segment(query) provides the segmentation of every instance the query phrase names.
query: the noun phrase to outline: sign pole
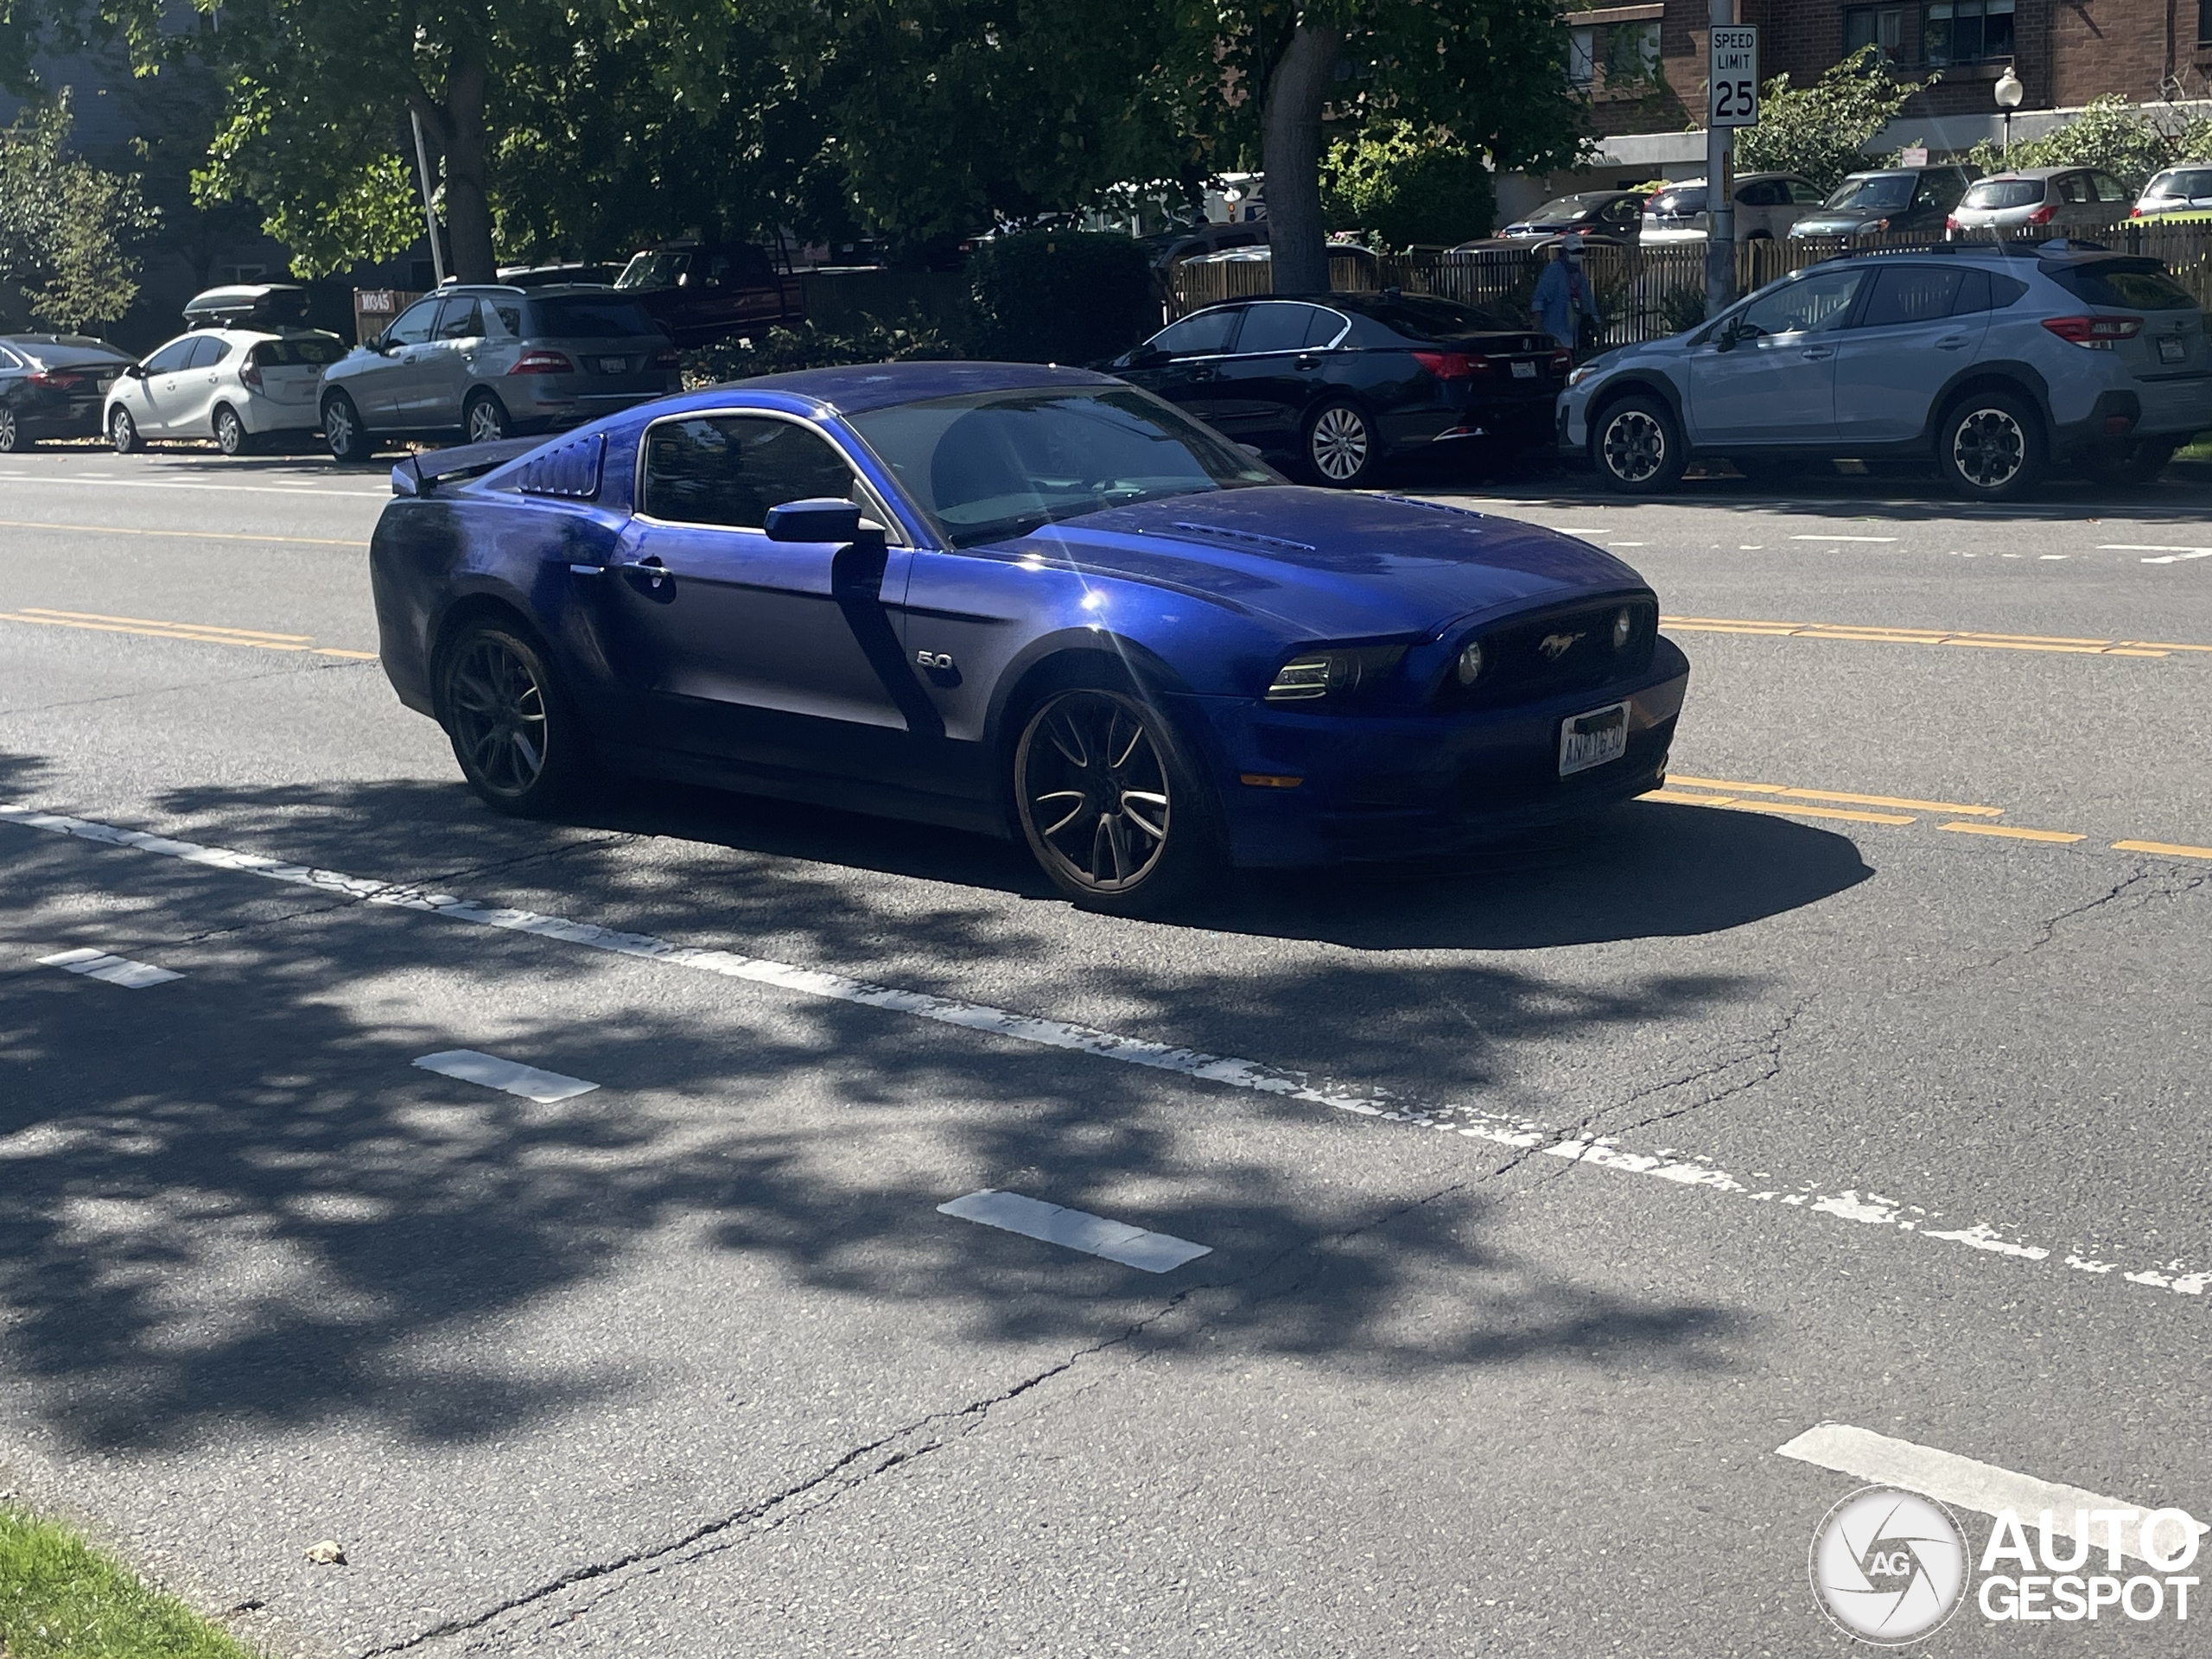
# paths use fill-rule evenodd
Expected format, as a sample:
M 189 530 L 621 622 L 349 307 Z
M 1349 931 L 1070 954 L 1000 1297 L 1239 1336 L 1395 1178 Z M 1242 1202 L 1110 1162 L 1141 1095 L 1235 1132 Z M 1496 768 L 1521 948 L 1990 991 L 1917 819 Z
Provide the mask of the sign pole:
M 444 258 L 439 235 L 439 228 L 433 204 L 433 186 L 422 120 L 419 114 L 410 110 L 416 154 L 435 283 L 441 288 L 445 283 Z M 1715 0 L 1717 5 L 1724 0 Z
M 1709 0 L 1709 39 L 1707 185 L 1708 230 L 1706 270 L 1707 315 L 1715 315 L 1734 300 L 1736 257 L 1732 142 L 1737 127 L 1755 124 L 1758 118 L 1758 29 L 1734 24 L 1735 0 Z

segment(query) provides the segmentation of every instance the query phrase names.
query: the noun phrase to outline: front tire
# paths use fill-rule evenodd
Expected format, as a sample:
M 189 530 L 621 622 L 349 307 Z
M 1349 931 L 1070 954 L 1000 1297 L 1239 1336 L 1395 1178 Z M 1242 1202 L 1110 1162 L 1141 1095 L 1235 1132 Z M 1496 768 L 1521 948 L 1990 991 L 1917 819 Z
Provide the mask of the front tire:
M 1033 855 L 1055 886 L 1078 906 L 1121 916 L 1157 916 L 1220 874 L 1226 863 L 1211 792 L 1188 761 L 1162 710 L 1128 691 L 1088 685 L 1054 691 L 1039 704 L 1025 725 L 1013 759 L 1013 783 L 1020 825 Z
M 547 816 L 575 798 L 592 772 L 584 729 L 538 647 L 512 627 L 489 621 L 469 624 L 442 655 L 437 709 L 460 766 L 472 789 L 493 810 L 513 817 Z
M 0 404 L 0 454 L 16 454 L 25 452 L 32 447 L 32 440 L 23 429 L 19 417 L 14 408 Z
M 331 455 L 340 462 L 358 464 L 370 460 L 373 448 L 353 401 L 343 391 L 334 393 L 324 401 L 321 410 L 323 435 Z
M 509 435 L 512 425 L 506 412 L 494 394 L 480 391 L 472 397 L 464 412 L 464 429 L 467 442 L 473 443 L 500 441 Z
M 227 404 L 218 406 L 213 416 L 213 429 L 219 450 L 226 456 L 237 457 L 251 454 L 255 447 L 254 435 L 246 429 L 240 416 Z
M 2040 482 L 2045 463 L 2041 424 L 2035 412 L 2022 399 L 2004 392 L 1970 395 L 1952 406 L 1937 429 L 1937 469 L 1952 493 L 1971 500 L 2012 500 L 2030 494 Z
M 1688 460 L 1682 433 L 1671 410 L 1657 397 L 1634 394 L 1606 407 L 1592 429 L 1591 445 L 1592 461 L 1600 481 L 1610 490 L 1629 494 L 1651 494 L 1671 489 L 1681 479 Z
M 1306 428 L 1302 455 L 1309 470 L 1319 482 L 1329 487 L 1359 488 L 1371 483 L 1381 464 L 1381 444 L 1371 421 L 1356 404 L 1338 399 L 1325 404 L 1310 417 Z
M 132 417 L 127 410 L 118 407 L 111 410 L 108 423 L 108 435 L 114 450 L 118 454 L 129 454 L 139 449 L 143 442 Z

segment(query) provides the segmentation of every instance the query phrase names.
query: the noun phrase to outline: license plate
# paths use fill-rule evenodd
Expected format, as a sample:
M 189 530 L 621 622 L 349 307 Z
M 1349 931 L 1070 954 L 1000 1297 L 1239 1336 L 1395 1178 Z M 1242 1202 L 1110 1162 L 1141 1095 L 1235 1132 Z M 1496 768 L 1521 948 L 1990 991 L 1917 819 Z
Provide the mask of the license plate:
M 2186 343 L 2180 336 L 2161 337 L 2157 343 L 2160 362 L 2170 364 L 2184 362 L 2186 357 Z
M 1536 365 L 1532 362 L 1515 361 L 1510 365 L 1512 378 L 1533 378 L 1536 377 L 1537 370 Z
M 1562 722 L 1560 744 L 1559 775 L 1563 778 L 1618 760 L 1625 753 L 1628 734 L 1628 703 L 1621 702 L 1568 718 Z
M 617 375 L 626 373 L 628 367 L 627 359 L 624 357 L 602 357 L 599 361 L 600 371 L 604 374 Z

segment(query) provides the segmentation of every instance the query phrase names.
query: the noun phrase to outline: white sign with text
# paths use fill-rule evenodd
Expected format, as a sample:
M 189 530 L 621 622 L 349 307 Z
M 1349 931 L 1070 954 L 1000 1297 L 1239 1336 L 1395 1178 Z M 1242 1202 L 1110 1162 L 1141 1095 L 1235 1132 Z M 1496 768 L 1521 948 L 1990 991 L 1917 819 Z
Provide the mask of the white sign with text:
M 1708 124 L 1713 127 L 1732 128 L 1757 125 L 1759 119 L 1758 83 L 1758 32 L 1756 27 L 1714 27 L 1709 34 Z

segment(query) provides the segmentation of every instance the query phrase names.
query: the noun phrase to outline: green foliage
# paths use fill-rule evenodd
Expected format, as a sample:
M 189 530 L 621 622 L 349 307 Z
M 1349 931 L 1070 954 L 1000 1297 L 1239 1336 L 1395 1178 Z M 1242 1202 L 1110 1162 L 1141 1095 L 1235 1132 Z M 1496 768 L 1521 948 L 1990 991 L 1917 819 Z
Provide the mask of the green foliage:
M 1082 365 L 1115 356 L 1157 327 L 1159 315 L 1149 265 L 1139 245 L 1124 234 L 1035 231 L 994 238 L 977 245 L 968 264 L 976 354 L 984 358 Z
M 264 230 L 291 250 L 294 272 L 308 279 L 333 275 L 359 262 L 377 262 L 400 255 L 425 233 L 418 184 L 405 162 L 389 145 L 379 151 L 372 136 L 357 133 L 352 143 L 314 145 L 295 142 L 314 116 L 296 99 L 273 92 L 246 73 L 233 81 L 229 113 L 213 137 L 206 165 L 191 177 L 194 204 L 210 211 L 241 199 L 264 204 Z M 333 122 L 334 137 L 343 130 L 341 123 Z
M 0 1651 L 13 1659 L 250 1659 L 245 1649 L 181 1603 L 149 1588 L 61 1527 L 0 1505 Z
M 118 321 L 129 310 L 138 292 L 138 248 L 158 226 L 158 215 L 146 204 L 139 176 L 104 170 L 68 149 L 73 118 L 66 92 L 51 105 L 24 109 L 12 126 L 0 132 L 0 284 L 21 297 L 39 325 L 64 332 L 80 332 Z
M 936 325 L 912 311 L 894 324 L 863 314 L 857 327 L 839 330 L 805 322 L 795 327 L 777 326 L 758 340 L 735 340 L 716 342 L 685 353 L 683 372 L 685 386 L 695 387 L 798 370 L 887 361 L 953 359 L 963 355 Z
M 1826 191 L 1834 188 L 1846 175 L 1871 164 L 1865 148 L 1926 83 L 1895 79 L 1882 67 L 1876 48 L 1869 45 L 1828 69 L 1813 87 L 1792 91 L 1788 75 L 1777 76 L 1763 86 L 1759 124 L 1739 130 L 1736 141 L 1736 165 L 1740 171 L 1769 170 L 1798 172 Z
M 1668 332 L 1673 334 L 1686 333 L 1700 326 L 1707 319 L 1707 296 L 1701 284 L 1673 287 L 1665 292 L 1659 301 L 1658 310 Z
M 2137 194 L 2154 173 L 2181 162 L 2212 156 L 2212 118 L 2132 105 L 2117 94 L 2093 100 L 2074 120 L 2041 137 L 2015 141 L 2007 157 L 1999 145 L 1984 141 L 1974 147 L 1968 158 L 1988 171 L 2034 167 L 2092 166 L 2107 172 Z
M 1402 122 L 1382 124 L 1365 133 L 1331 143 L 1321 163 L 1323 210 L 1328 229 L 1363 231 L 1380 247 L 1399 251 L 1418 244 L 1446 245 L 1489 234 L 1497 207 L 1487 172 L 1462 143 Z

